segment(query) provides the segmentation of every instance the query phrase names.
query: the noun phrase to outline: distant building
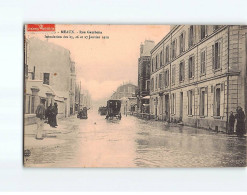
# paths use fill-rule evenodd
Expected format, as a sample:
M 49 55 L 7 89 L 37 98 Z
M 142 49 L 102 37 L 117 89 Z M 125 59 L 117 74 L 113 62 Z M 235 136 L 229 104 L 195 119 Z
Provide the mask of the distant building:
M 157 44 L 151 52 L 152 63 L 151 66 L 151 96 L 150 103 L 152 116 L 161 120 L 167 120 L 177 122 L 182 122 L 186 125 L 210 129 L 218 131 L 225 131 L 228 127 L 228 118 L 231 111 L 236 112 L 237 106 L 241 106 L 246 114 L 247 110 L 246 60 L 247 44 L 247 30 L 246 26 L 236 25 L 177 25 L 172 27 L 171 31 Z
M 40 40 L 36 38 L 31 38 L 25 41 L 25 75 L 26 73 L 25 87 L 26 91 L 25 96 L 25 112 L 27 115 L 27 117 L 35 113 L 36 108 L 40 101 L 40 99 L 46 99 L 46 107 L 47 107 L 57 101 L 58 107 L 58 117 L 67 117 L 74 113 L 75 109 L 75 63 L 71 59 L 70 55 L 70 51 L 62 47 L 52 43 L 45 41 Z
M 80 85 L 76 85 L 75 96 L 75 110 L 78 111 L 84 107 L 90 108 L 92 107 L 92 103 L 91 96 L 88 91 L 89 90 L 86 90 L 80 89 Z
M 121 105 L 121 110 L 122 114 L 125 114 L 131 112 L 131 109 L 133 109 L 133 107 L 136 107 L 137 103 L 136 93 L 137 87 L 136 85 L 129 83 L 125 84 L 124 84 L 118 87 L 116 91 L 113 94 L 110 99 L 117 99 L 121 100 L 122 104 Z
M 139 113 L 148 112 L 148 109 L 143 108 L 146 106 L 147 108 L 149 104 L 149 98 L 146 97 L 150 95 L 149 93 L 150 89 L 150 69 L 151 59 L 151 55 L 150 51 L 154 48 L 155 44 L 154 41 L 150 40 L 145 40 L 144 44 L 141 44 L 140 47 L 140 56 L 138 60 L 138 81 L 137 100 L 137 105 L 138 111 Z

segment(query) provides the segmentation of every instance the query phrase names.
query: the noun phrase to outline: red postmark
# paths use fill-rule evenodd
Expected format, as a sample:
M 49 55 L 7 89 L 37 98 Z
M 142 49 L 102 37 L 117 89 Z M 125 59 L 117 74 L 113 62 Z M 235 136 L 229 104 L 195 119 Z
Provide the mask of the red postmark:
M 32 32 L 39 31 L 55 31 L 55 24 L 27 24 L 27 31 L 34 31 Z

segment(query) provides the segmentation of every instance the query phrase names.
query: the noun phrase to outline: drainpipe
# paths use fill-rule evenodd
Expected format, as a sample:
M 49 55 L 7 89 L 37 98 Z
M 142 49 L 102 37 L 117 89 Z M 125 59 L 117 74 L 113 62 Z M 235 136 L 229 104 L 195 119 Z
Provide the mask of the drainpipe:
M 228 27 L 228 53 L 227 64 L 228 62 L 227 69 L 227 104 L 226 111 L 227 109 L 226 117 L 227 115 L 226 126 L 226 133 L 228 133 L 229 116 L 228 111 L 229 113 L 229 104 L 228 106 L 229 102 L 229 58 L 230 52 L 229 54 L 230 48 L 229 49 L 230 45 L 230 24 Z

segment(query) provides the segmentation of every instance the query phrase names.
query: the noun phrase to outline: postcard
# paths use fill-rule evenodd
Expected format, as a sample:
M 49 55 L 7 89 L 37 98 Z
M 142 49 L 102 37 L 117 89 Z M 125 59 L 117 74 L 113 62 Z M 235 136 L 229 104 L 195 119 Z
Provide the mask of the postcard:
M 150 168 L 159 167 L 163 168 L 184 167 L 246 167 L 247 87 L 247 26 L 241 25 L 123 25 L 25 24 L 24 29 L 24 96 L 23 167 L 75 167 L 88 168 L 92 167 L 125 168 Z

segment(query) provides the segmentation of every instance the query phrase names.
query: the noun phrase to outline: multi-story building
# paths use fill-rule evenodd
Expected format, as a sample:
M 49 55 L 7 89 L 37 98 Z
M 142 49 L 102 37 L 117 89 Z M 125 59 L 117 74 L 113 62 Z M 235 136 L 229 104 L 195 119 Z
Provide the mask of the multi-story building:
M 31 117 L 35 112 L 37 106 L 40 102 L 40 99 L 46 99 L 46 107 L 52 103 L 57 102 L 58 106 L 58 117 L 66 117 L 74 113 L 75 105 L 75 63 L 71 59 L 70 55 L 70 51 L 62 47 L 52 43 L 35 38 L 31 38 L 25 41 L 25 71 L 26 75 L 25 86 L 25 113 L 27 118 Z
M 151 67 L 151 113 L 153 117 L 163 120 L 176 121 L 181 121 L 186 125 L 222 131 L 226 131 L 228 127 L 229 114 L 232 110 L 235 114 L 237 106 L 241 106 L 246 114 L 247 108 L 246 64 L 247 30 L 246 26 L 235 25 L 231 26 L 221 25 L 176 25 L 171 30 L 154 48 L 151 52 L 151 58 L 152 62 Z
M 154 48 L 155 44 L 154 41 L 150 40 L 145 40 L 144 44 L 141 44 L 140 47 L 140 56 L 138 60 L 138 81 L 137 100 L 137 104 L 138 112 L 143 114 L 144 110 L 148 112 L 148 110 L 143 108 L 143 105 L 149 105 L 149 98 L 146 97 L 149 96 L 150 86 L 150 71 L 151 55 L 150 51 Z

